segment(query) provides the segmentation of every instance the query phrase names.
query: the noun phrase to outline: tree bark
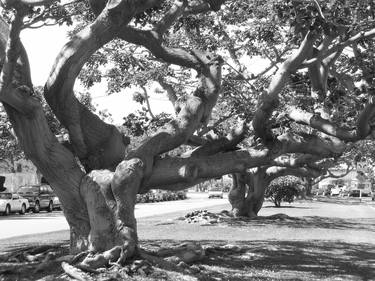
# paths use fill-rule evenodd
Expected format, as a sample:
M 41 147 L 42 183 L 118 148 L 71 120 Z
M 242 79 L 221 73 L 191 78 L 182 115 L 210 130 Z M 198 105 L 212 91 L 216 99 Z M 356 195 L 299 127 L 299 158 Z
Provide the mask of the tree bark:
M 87 211 L 80 195 L 80 186 L 81 180 L 84 175 L 74 158 L 73 154 L 60 144 L 56 138 L 51 132 L 41 106 L 37 98 L 33 96 L 29 65 L 26 53 L 18 37 L 20 27 L 13 24 L 10 31 L 4 21 L 1 21 L 1 31 L 2 43 L 8 41 L 7 46 L 1 45 L 5 59 L 1 76 L 5 78 L 5 72 L 9 69 L 10 80 L 2 79 L 0 91 L 0 99 L 8 115 L 20 144 L 26 155 L 36 166 L 49 182 L 64 206 L 64 214 L 70 226 L 73 240 L 71 241 L 73 250 L 79 251 L 86 248 L 88 244 L 88 235 L 90 228 Z
M 88 172 L 94 169 L 115 169 L 116 165 L 123 160 L 128 142 L 116 128 L 115 126 L 107 124 L 103 121 L 95 114 L 82 105 L 74 95 L 73 88 L 76 79 L 83 65 L 92 54 L 106 43 L 115 38 L 119 26 L 127 24 L 134 15 L 134 8 L 128 8 L 127 10 L 122 7 L 122 1 L 115 5 L 110 4 L 115 1 L 109 1 L 106 7 L 98 16 L 95 21 L 73 37 L 72 40 L 65 45 L 58 55 L 47 82 L 44 89 L 44 93 L 46 100 L 54 113 L 61 123 L 68 129 L 71 143 L 75 154 L 80 158 L 81 162 L 85 167 Z
M 235 217 L 244 217 L 255 218 L 263 205 L 265 190 L 268 185 L 268 181 L 265 172 L 266 168 L 256 168 L 251 171 L 243 173 L 237 173 L 232 175 L 233 180 L 233 184 L 229 193 L 228 198 L 230 203 L 232 207 L 232 212 Z
M 231 187 L 228 195 L 228 199 L 232 207 L 232 212 L 235 217 L 246 216 L 247 212 L 244 212 L 245 198 L 247 192 L 246 179 L 247 176 L 246 173 L 234 173 L 236 174 L 232 174 L 232 177 L 233 183 Z
M 239 174 L 238 173 L 233 176 L 233 183 L 228 198 L 231 205 L 234 216 L 241 216 L 253 218 L 257 217 L 258 214 L 263 205 L 266 189 L 273 180 L 281 176 L 292 175 L 299 177 L 317 177 L 321 171 L 314 169 L 303 167 L 269 167 L 265 166 L 263 167 L 254 168 L 245 173 Z
M 266 168 L 257 168 L 254 172 L 250 173 L 249 182 L 251 188 L 250 188 L 245 200 L 245 205 L 244 207 L 248 217 L 253 218 L 257 217 L 258 213 L 262 207 L 264 201 L 265 191 L 268 186 L 270 182 L 270 178 L 266 174 Z
M 274 137 L 268 125 L 269 119 L 279 103 L 279 94 L 287 82 L 291 74 L 297 70 L 305 59 L 308 58 L 311 53 L 316 36 L 313 32 L 308 32 L 300 45 L 299 49 L 297 50 L 282 64 L 277 72 L 272 79 L 267 91 L 268 92 L 262 94 L 259 100 L 257 108 L 252 123 L 255 132 L 255 136 L 260 138 L 264 144 L 273 143 Z

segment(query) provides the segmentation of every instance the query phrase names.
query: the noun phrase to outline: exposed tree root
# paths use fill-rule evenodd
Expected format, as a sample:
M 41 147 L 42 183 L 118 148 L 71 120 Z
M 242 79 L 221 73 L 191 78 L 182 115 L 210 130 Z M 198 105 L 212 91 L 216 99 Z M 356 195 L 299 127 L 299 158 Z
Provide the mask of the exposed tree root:
M 75 264 L 76 263 L 85 257 L 89 252 L 90 251 L 83 251 L 85 252 L 81 252 L 75 255 L 71 261 L 72 264 Z
M 152 251 L 137 248 L 135 252 L 130 255 L 126 246 L 117 246 L 106 252 L 93 254 L 94 253 L 83 252 L 77 255 L 72 255 L 68 254 L 68 249 L 60 246 L 56 247 L 47 247 L 36 249 L 19 250 L 7 255 L 14 262 L 0 263 L 0 274 L 6 274 L 9 276 L 31 276 L 36 280 L 82 280 L 86 281 L 93 280 L 125 280 L 129 278 L 141 278 L 146 277 L 159 279 L 160 278 L 175 276 L 179 278 L 187 278 L 192 281 L 195 275 L 201 273 L 201 268 L 194 263 L 200 261 L 206 257 L 206 253 L 200 244 L 189 242 L 175 246 L 156 249 Z
M 121 246 L 116 246 L 113 248 L 102 253 L 88 254 L 84 260 L 80 263 L 83 268 L 91 269 L 96 270 L 94 269 L 106 267 L 109 265 L 115 264 L 124 265 L 127 259 L 128 258 L 133 255 L 132 249 L 129 249 L 127 244 Z
M 149 254 L 145 251 L 141 249 L 138 252 L 139 256 L 144 259 L 151 263 L 153 265 L 165 270 L 180 272 L 184 272 L 184 269 L 180 267 L 179 267 L 174 263 L 154 255 Z
M 89 281 L 94 280 L 87 274 L 81 270 L 65 262 L 64 261 L 61 265 L 65 273 L 72 278 L 76 280 L 83 281 Z
M 0 266 L 0 274 L 11 274 L 16 273 L 18 272 L 20 268 L 25 269 L 31 270 L 37 263 L 31 263 L 17 262 L 19 263 L 14 262 L 10 262 L 8 263 L 1 263 Z
M 39 264 L 34 271 L 36 273 L 42 271 L 43 271 L 48 268 L 51 264 L 51 263 L 55 263 L 56 253 L 52 252 L 50 252 L 45 255 L 43 260 L 42 263 Z

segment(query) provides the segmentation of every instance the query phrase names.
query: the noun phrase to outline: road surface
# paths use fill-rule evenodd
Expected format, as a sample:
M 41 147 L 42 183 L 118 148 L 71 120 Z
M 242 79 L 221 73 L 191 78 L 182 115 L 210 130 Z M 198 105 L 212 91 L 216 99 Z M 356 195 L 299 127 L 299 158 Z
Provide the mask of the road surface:
M 29 213 L 24 215 L 14 214 L 8 217 L 2 216 L 0 218 L 0 239 L 8 238 L 26 235 L 43 233 L 55 231 L 66 230 L 70 229 L 61 211 L 51 212 L 53 213 L 42 212 L 38 214 Z M 203 208 L 212 206 L 226 204 L 228 199 L 208 199 L 207 193 L 188 193 L 188 199 L 182 200 L 153 203 L 145 203 L 137 204 L 135 210 L 136 218 L 140 218 L 186 210 Z

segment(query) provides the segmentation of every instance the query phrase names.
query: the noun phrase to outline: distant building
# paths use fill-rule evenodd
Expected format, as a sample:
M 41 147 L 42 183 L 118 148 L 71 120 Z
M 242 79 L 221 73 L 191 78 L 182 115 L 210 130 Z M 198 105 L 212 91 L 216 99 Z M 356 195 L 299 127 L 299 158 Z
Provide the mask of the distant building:
M 362 170 L 356 170 L 351 171 L 346 175 L 340 178 L 334 178 L 330 177 L 325 179 L 318 183 L 318 191 L 329 191 L 333 188 L 340 188 L 343 193 L 345 194 L 353 190 L 360 190 L 366 193 L 371 193 L 372 189 L 372 183 L 371 181 Z M 333 173 L 336 174 L 343 174 L 346 170 L 338 170 Z
M 6 192 L 16 192 L 19 187 L 23 185 L 28 185 L 39 184 L 41 179 L 41 174 L 37 172 L 36 168 L 30 161 L 22 159 L 14 163 L 15 167 L 11 167 L 7 161 L 0 159 L 0 175 L 5 177 L 4 187 L 7 187 Z

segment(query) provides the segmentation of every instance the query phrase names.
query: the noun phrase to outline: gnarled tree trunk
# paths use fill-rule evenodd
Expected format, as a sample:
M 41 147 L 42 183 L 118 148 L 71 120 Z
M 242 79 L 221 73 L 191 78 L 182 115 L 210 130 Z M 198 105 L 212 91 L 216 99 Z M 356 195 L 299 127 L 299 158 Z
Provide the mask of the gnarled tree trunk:
M 49 182 L 60 199 L 71 230 L 72 250 L 77 251 L 87 249 L 98 254 L 85 259 L 84 264 L 94 267 L 102 266 L 110 262 L 122 262 L 136 252 L 138 242 L 134 206 L 137 193 L 146 191 L 150 188 L 145 185 L 152 176 L 156 157 L 185 143 L 202 124 L 206 124 L 220 92 L 222 59 L 214 55 L 196 51 L 188 52 L 180 50 L 173 56 L 169 58 L 172 63 L 181 63 L 197 69 L 200 76 L 200 84 L 194 94 L 181 105 L 178 117 L 129 153 L 125 155 L 126 140 L 113 126 L 106 124 L 79 103 L 73 93 L 73 86 L 78 74 L 88 57 L 104 44 L 117 37 L 125 36 L 122 31 L 137 13 L 155 5 L 157 1 L 120 1 L 110 0 L 104 5 L 95 6 L 95 11 L 98 15 L 95 21 L 76 35 L 62 50 L 58 57 L 45 87 L 45 97 L 55 114 L 69 132 L 72 152 L 60 144 L 49 129 L 41 107 L 33 93 L 27 56 L 19 39 L 19 34 L 29 7 L 21 1 L 10 2 L 8 7 L 16 10 L 10 31 L 2 34 L 2 48 L 5 61 L 1 75 L 0 97 L 6 109 L 24 151 Z M 158 30 L 165 30 L 172 19 L 180 16 L 187 4 L 185 1 L 167 15 L 168 21 L 163 20 Z M 87 171 L 82 170 L 75 157 L 76 155 Z M 132 30 L 136 36 L 143 32 Z M 7 30 L 5 22 L 2 30 Z M 155 44 L 147 47 L 155 48 Z M 159 39 L 156 44 L 162 44 Z
M 237 217 L 240 216 L 248 217 L 252 218 L 257 217 L 258 213 L 261 208 L 263 204 L 264 200 L 265 191 L 270 181 L 267 177 L 265 168 L 256 168 L 251 171 L 246 173 L 233 175 L 233 184 L 230 190 L 228 197 L 230 203 L 232 207 L 233 215 Z

